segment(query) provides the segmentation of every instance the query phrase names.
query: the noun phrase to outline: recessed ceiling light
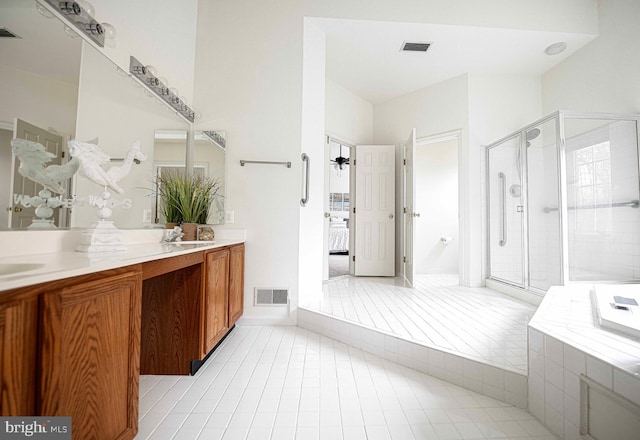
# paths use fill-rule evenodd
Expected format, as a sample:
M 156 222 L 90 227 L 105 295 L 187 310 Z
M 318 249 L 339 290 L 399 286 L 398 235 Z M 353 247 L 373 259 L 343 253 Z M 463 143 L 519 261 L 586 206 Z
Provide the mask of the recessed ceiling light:
M 565 50 L 567 46 L 565 42 L 557 42 L 550 45 L 545 49 L 545 53 L 548 55 L 556 55 L 561 53 Z
M 409 42 L 405 41 L 402 45 L 400 50 L 402 51 L 417 52 L 426 52 L 429 48 L 431 44 L 432 43 L 422 42 Z

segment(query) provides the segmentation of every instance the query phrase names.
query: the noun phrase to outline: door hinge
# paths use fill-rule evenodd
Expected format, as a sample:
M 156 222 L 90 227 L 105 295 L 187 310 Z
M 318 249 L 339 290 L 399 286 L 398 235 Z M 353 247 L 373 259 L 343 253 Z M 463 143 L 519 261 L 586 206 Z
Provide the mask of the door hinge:
M 62 151 L 61 154 L 61 158 L 65 158 L 65 151 Z
M 353 164 L 355 167 L 356 163 L 356 159 L 353 160 Z
M 356 209 L 354 206 L 353 211 L 354 215 L 356 213 Z
M 352 257 L 352 261 L 354 261 L 355 263 L 356 258 L 354 254 Z
M 407 209 L 405 206 L 403 209 L 403 213 L 406 214 L 407 213 Z
M 403 165 L 405 165 L 406 167 L 407 162 L 406 164 L 406 159 L 403 159 Z
M 406 263 L 407 261 L 407 259 L 405 255 L 403 258 L 403 263 Z

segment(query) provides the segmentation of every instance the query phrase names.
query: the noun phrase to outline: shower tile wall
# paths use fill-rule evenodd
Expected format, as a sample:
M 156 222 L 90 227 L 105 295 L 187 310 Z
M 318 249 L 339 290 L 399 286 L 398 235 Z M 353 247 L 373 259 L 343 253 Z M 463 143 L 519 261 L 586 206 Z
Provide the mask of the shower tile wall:
M 576 135 L 567 134 L 566 149 L 567 199 L 569 207 L 625 202 L 638 199 L 638 164 L 636 123 L 627 121 L 615 121 L 599 128 Z M 568 214 L 570 280 L 623 280 L 640 279 L 640 209 L 625 207 L 611 208 L 583 209 L 570 210 Z M 571 127 L 580 123 L 567 119 L 567 130 L 571 133 Z

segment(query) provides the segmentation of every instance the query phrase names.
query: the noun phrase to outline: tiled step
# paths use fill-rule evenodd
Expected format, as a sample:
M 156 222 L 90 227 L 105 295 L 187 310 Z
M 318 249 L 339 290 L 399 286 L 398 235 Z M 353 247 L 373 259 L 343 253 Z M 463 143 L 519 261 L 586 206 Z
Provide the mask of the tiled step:
M 298 307 L 297 314 L 298 326 L 340 341 L 380 357 L 440 379 L 524 409 L 527 408 L 528 381 L 526 375 L 457 354 L 400 338 L 377 329 L 373 329 L 319 312 Z

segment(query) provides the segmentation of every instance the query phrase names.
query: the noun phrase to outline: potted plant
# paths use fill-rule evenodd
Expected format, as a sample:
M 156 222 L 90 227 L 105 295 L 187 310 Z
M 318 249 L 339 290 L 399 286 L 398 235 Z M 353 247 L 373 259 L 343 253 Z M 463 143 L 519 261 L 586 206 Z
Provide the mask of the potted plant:
M 172 229 L 183 221 L 178 205 L 178 200 L 179 188 L 183 179 L 178 173 L 165 172 L 157 177 L 157 191 L 159 198 L 159 209 L 161 214 L 165 220 L 165 227 L 168 229 Z
M 187 175 L 181 173 L 169 174 L 160 177 L 159 191 L 162 196 L 162 211 L 169 223 L 169 215 L 181 222 L 184 235 L 182 240 L 196 240 L 197 224 L 206 224 L 214 198 L 221 197 L 220 193 L 221 187 L 217 179 L 200 176 L 195 174 Z

